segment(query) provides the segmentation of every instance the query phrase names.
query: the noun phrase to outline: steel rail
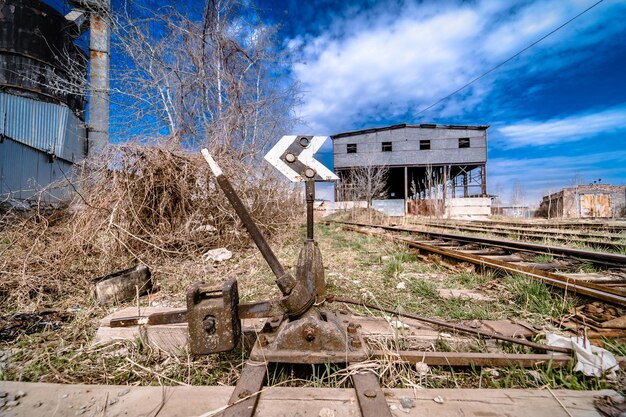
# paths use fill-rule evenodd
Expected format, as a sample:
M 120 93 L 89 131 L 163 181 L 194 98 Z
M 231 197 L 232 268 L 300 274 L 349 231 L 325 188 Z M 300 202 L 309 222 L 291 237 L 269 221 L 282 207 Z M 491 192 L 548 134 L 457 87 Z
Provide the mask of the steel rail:
M 603 236 L 600 234 L 594 235 L 571 233 L 563 234 L 563 231 L 544 230 L 546 231 L 514 228 L 501 228 L 498 226 L 476 226 L 460 224 L 451 224 L 431 222 L 413 223 L 417 226 L 422 226 L 430 228 L 450 229 L 462 232 L 471 232 L 488 233 L 505 236 L 514 234 L 525 239 L 549 239 L 564 242 L 570 242 L 574 241 L 597 247 L 602 247 L 612 249 L 617 249 L 626 248 L 626 244 L 622 242 L 626 240 L 626 236 L 621 236 L 613 235 Z M 595 239 L 596 238 L 604 238 L 604 241 Z
M 470 228 L 474 228 L 484 230 L 508 231 L 523 234 L 535 233 L 542 234 L 552 234 L 557 233 L 562 236 L 594 238 L 606 238 L 618 240 L 621 239 L 626 239 L 626 235 L 622 233 L 616 233 L 608 231 L 604 232 L 592 231 L 593 232 L 583 231 L 576 231 L 569 229 L 560 229 L 557 227 L 540 227 L 536 228 L 526 227 L 520 227 L 515 224 L 500 223 L 494 224 L 490 224 L 486 222 L 469 221 L 437 221 L 429 220 L 423 221 L 419 219 L 410 220 L 410 224 L 419 225 L 426 225 L 435 227 L 459 228 L 463 229 Z
M 477 224 L 514 226 L 522 228 L 529 228 L 533 227 L 542 228 L 548 228 L 561 229 L 565 230 L 575 228 L 592 230 L 599 231 L 597 230 L 614 231 L 612 232 L 621 231 L 626 231 L 626 222 L 617 223 L 601 223 L 579 222 L 553 222 L 532 223 L 509 221 L 479 220 L 473 220 L 472 222 Z
M 548 245 L 544 245 L 528 242 L 524 242 L 505 239 L 496 239 L 480 237 L 418 230 L 394 226 L 375 225 L 364 223 L 336 221 L 331 221 L 335 223 L 363 227 L 377 228 L 391 231 L 425 235 L 426 236 L 471 243 L 480 243 L 492 246 L 496 246 L 508 249 L 521 250 L 558 255 L 593 261 L 597 263 L 608 265 L 626 267 L 626 255 L 602 252 L 588 251 L 579 249 Z
M 406 244 L 418 250 L 437 254 L 441 256 L 461 262 L 465 262 L 493 269 L 498 271 L 502 271 L 521 274 L 544 282 L 558 287 L 571 292 L 588 296 L 621 306 L 626 306 L 626 292 L 612 287 L 604 287 L 600 285 L 591 283 L 577 281 L 569 277 L 510 263 L 500 261 L 477 255 L 463 253 L 417 242 L 407 238 L 397 236 L 393 236 L 375 232 L 372 234 Z M 353 231 L 357 232 L 366 233 L 356 227 L 345 222 L 341 222 L 347 228 Z M 367 226 L 362 225 L 357 227 L 369 227 L 378 228 L 378 226 L 371 225 Z
M 519 273 L 541 280 L 564 289 L 567 291 L 571 291 L 602 299 L 622 305 L 626 305 L 626 292 L 617 288 L 607 287 L 598 284 L 585 282 L 580 282 L 570 277 L 561 275 L 524 266 L 492 259 L 483 256 L 458 252 L 450 249 L 446 249 L 414 241 L 410 239 L 397 236 L 391 236 L 381 235 L 406 244 L 414 248 L 424 250 L 431 253 L 436 253 L 442 256 L 490 268 L 508 272 Z M 609 294 L 616 296 L 611 298 Z

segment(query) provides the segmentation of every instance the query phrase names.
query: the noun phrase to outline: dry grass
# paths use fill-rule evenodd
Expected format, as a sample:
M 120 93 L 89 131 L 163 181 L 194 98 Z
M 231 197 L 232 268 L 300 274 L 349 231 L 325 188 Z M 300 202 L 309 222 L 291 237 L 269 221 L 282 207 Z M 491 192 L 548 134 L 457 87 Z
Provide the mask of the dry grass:
M 88 160 L 75 184 L 76 196 L 67 208 L 48 213 L 39 210 L 23 218 L 10 211 L 0 214 L 0 297 L 1 311 L 30 311 L 44 307 L 90 306 L 90 279 L 142 262 L 156 271 L 163 272 L 163 278 L 174 281 L 182 277 L 198 278 L 210 272 L 212 268 L 201 261 L 201 255 L 208 249 L 223 247 L 237 250 L 249 246 L 248 237 L 201 156 L 176 148 L 153 147 L 128 144 L 110 148 L 100 161 L 112 161 L 105 164 Z M 272 171 L 257 168 L 249 161 L 239 161 L 222 152 L 216 157 L 261 229 L 270 237 L 289 228 L 301 215 L 300 194 L 279 181 Z

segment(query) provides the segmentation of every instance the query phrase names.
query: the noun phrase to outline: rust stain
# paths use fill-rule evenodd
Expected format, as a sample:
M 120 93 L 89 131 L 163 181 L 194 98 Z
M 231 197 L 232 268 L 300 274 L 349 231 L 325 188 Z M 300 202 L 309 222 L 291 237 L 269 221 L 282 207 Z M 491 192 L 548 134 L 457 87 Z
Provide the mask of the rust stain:
M 593 218 L 602 217 L 611 217 L 612 213 L 611 200 L 610 194 L 580 194 L 581 217 L 589 217 Z
M 91 28 L 92 33 L 95 32 L 101 32 L 105 30 L 106 26 L 106 24 L 104 20 L 101 16 L 97 15 L 93 15 L 91 21 Z
M 102 59 L 107 57 L 108 53 L 106 52 L 91 50 L 90 51 L 90 58 L 93 59 Z

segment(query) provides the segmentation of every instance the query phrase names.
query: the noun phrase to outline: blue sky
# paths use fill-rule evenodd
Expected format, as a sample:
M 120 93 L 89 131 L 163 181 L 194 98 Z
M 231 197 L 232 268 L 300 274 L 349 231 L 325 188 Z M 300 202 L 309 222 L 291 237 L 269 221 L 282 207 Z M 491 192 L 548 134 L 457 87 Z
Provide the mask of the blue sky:
M 488 192 L 501 194 L 506 202 L 514 184 L 521 184 L 526 191 L 526 203 L 537 204 L 542 194 L 568 186 L 577 178 L 587 183 L 600 179 L 605 183 L 626 184 L 626 85 L 626 1 L 606 0 L 554 34 L 464 90 L 427 111 L 422 110 L 515 54 L 595 3 L 589 0 L 500 1 L 308 1 L 261 0 L 258 4 L 268 24 L 280 25 L 279 33 L 283 42 L 293 49 L 296 62 L 291 72 L 303 89 L 303 105 L 296 111 L 302 122 L 295 133 L 330 134 L 362 128 L 400 123 L 488 124 L 489 157 L 488 162 Z
M 526 204 L 537 204 L 543 194 L 571 185 L 576 180 L 588 183 L 601 179 L 603 183 L 625 184 L 626 177 L 626 0 L 605 0 L 560 30 L 470 86 L 426 111 L 424 109 L 506 60 L 594 4 L 598 0 L 469 0 L 463 1 L 441 0 L 405 1 L 255 0 L 264 24 L 277 26 L 280 40 L 291 52 L 294 63 L 290 74 L 302 88 L 302 104 L 296 112 L 302 122 L 291 134 L 325 135 L 364 128 L 402 123 L 489 124 L 488 191 L 508 201 L 513 185 L 520 184 L 526 192 Z M 332 164 L 331 144 L 327 143 L 318 156 L 328 165 Z M 161 3 L 152 0 L 138 0 L 148 6 Z M 62 4 L 64 0 L 46 0 Z

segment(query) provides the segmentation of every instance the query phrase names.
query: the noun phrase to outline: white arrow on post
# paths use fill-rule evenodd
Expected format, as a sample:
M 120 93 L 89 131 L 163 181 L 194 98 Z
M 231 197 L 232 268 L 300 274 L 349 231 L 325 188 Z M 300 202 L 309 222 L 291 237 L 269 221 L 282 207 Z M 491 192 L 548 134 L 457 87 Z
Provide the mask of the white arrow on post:
M 338 180 L 338 177 L 330 170 L 320 162 L 314 158 L 314 155 L 328 138 L 327 136 L 299 136 L 292 135 L 288 136 L 283 136 L 269 152 L 265 155 L 265 159 L 293 182 L 304 181 L 308 179 L 314 179 L 320 181 L 329 181 Z

